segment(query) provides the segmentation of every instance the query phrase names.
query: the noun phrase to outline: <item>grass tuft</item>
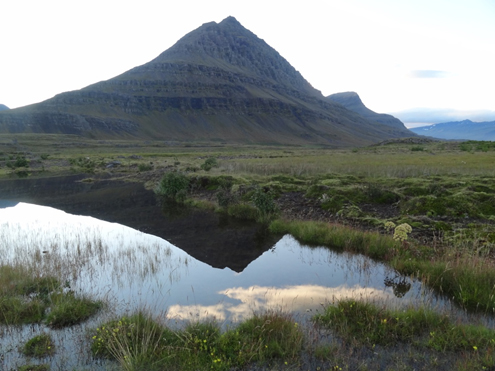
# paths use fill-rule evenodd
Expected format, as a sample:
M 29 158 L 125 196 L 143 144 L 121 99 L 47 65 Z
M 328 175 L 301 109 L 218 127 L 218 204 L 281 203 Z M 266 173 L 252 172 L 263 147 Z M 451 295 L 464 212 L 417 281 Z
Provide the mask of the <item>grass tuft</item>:
M 40 358 L 48 356 L 53 355 L 55 349 L 52 338 L 49 334 L 42 334 L 32 338 L 26 342 L 22 350 L 23 354 L 27 356 L 39 357 Z

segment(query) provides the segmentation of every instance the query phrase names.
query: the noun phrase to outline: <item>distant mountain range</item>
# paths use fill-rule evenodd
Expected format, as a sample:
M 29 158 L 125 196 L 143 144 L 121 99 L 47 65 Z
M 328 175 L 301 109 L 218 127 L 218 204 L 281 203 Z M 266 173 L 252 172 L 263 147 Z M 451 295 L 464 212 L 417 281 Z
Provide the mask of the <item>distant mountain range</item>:
M 485 110 L 464 110 L 446 109 L 424 108 L 414 108 L 390 113 L 398 118 L 407 125 L 412 123 L 416 124 L 423 123 L 427 124 L 453 122 L 469 119 L 476 122 L 495 121 L 495 111 Z
M 459 139 L 489 141 L 495 141 L 495 121 L 487 122 L 474 122 L 470 120 L 464 120 L 462 121 L 450 122 L 435 124 L 428 126 L 419 127 L 410 129 L 413 132 L 419 135 L 428 136 L 443 139 Z
M 7 110 L 9 109 L 6 105 L 0 104 L 0 111 Z
M 0 133 L 13 132 L 67 133 L 96 138 L 141 138 L 167 140 L 228 142 L 235 143 L 318 144 L 337 146 L 364 145 L 390 138 L 411 136 L 411 132 L 395 121 L 372 115 L 367 111 L 359 114 L 324 96 L 310 85 L 283 57 L 265 42 L 243 26 L 232 16 L 219 23 L 210 22 L 187 34 L 174 45 L 150 62 L 132 69 L 117 77 L 91 85 L 81 90 L 63 93 L 41 103 L 0 112 Z
M 357 113 L 369 120 L 373 121 L 398 129 L 402 130 L 406 128 L 402 122 L 398 119 L 391 115 L 387 114 L 380 114 L 373 111 L 369 109 L 365 106 L 357 93 L 353 92 L 344 92 L 342 93 L 338 93 L 327 96 L 328 100 L 338 103 L 342 105 L 348 109 Z

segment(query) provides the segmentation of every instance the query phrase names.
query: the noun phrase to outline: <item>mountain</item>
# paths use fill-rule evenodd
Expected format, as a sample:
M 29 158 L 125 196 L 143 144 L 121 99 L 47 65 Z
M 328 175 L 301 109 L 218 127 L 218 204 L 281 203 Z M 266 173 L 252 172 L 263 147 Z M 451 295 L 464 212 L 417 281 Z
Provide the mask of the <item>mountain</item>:
M 342 105 L 348 109 L 359 114 L 369 120 L 377 122 L 394 128 L 403 130 L 406 129 L 405 125 L 398 119 L 391 115 L 387 114 L 379 114 L 369 109 L 365 106 L 357 93 L 353 92 L 344 92 L 338 93 L 325 97 L 329 100 L 338 103 Z
M 0 111 L 7 110 L 9 109 L 6 105 L 0 104 Z
M 407 124 L 417 124 L 422 123 L 426 124 L 451 122 L 460 121 L 467 119 L 477 122 L 490 121 L 495 121 L 495 111 L 485 110 L 460 110 L 444 108 L 414 108 L 391 113 Z
M 470 120 L 464 120 L 462 121 L 450 122 L 435 124 L 428 126 L 413 128 L 410 130 L 417 134 L 427 136 L 443 139 L 461 139 L 487 141 L 495 141 L 495 121 L 487 122 L 474 122 Z
M 153 60 L 109 80 L 96 83 L 80 90 L 60 94 L 44 102 L 0 113 L 0 132 L 36 132 L 77 134 L 95 138 L 138 138 L 189 141 L 218 141 L 238 143 L 321 144 L 340 146 L 368 144 L 389 138 L 411 136 L 409 131 L 368 120 L 337 103 L 327 100 L 315 89 L 275 50 L 231 16 L 219 23 L 206 23 L 183 37 L 177 43 Z

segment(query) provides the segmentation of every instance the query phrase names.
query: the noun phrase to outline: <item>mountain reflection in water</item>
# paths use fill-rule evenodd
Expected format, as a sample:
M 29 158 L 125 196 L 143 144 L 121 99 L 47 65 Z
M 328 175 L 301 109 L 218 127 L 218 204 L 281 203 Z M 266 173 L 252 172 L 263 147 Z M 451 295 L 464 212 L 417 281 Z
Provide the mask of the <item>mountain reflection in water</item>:
M 409 290 L 399 299 L 386 280 L 393 272 L 383 264 L 376 263 L 363 256 L 334 252 L 328 248 L 303 246 L 287 234 L 239 273 L 228 268 L 218 269 L 196 259 L 165 240 L 118 224 L 105 222 L 89 217 L 71 215 L 56 209 L 23 203 L 0 210 L 0 234 L 2 238 L 0 250 L 4 262 L 20 263 L 30 266 L 44 274 L 54 274 L 69 282 L 75 291 L 106 298 L 115 304 L 117 314 L 145 308 L 174 320 L 193 318 L 214 317 L 221 321 L 235 321 L 251 316 L 254 310 L 281 309 L 301 313 L 318 311 L 324 303 L 345 297 L 366 298 L 390 304 L 407 303 L 424 298 L 420 284 L 411 281 Z

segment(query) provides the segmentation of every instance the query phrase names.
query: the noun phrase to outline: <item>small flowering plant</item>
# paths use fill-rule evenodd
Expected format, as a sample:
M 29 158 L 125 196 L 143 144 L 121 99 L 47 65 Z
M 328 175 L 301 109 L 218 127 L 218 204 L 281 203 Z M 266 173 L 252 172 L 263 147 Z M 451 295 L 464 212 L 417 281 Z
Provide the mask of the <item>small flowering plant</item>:
M 408 224 L 406 222 L 395 227 L 393 239 L 397 241 L 403 242 L 407 241 L 409 233 L 413 232 L 412 231 L 412 227 Z
M 384 225 L 384 227 L 387 232 L 391 232 L 396 226 L 395 223 L 391 222 L 392 221 L 387 221 Z

